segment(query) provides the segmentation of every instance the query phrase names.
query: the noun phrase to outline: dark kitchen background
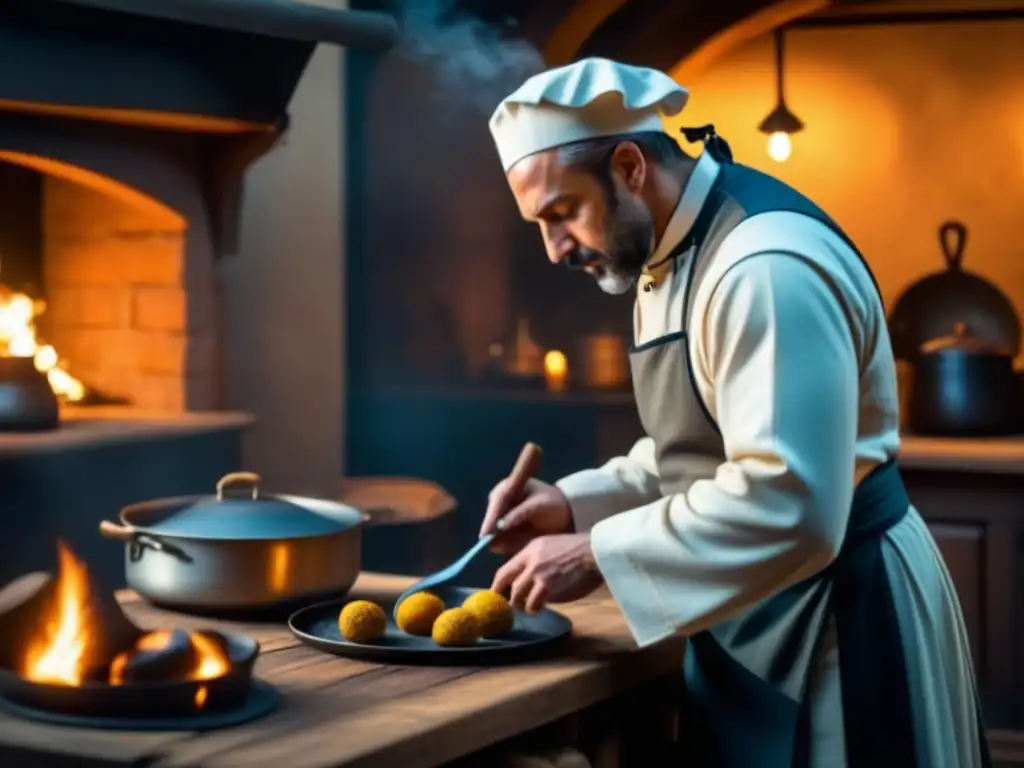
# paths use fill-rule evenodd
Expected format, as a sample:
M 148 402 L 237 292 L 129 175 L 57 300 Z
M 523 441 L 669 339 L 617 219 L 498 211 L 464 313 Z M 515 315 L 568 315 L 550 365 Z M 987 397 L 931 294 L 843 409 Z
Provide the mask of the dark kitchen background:
M 920 327 L 951 329 L 961 308 L 968 323 L 992 330 L 992 343 L 1010 343 L 1000 383 L 976 388 L 971 402 L 989 401 L 987 430 L 1011 436 L 1005 440 L 907 438 L 904 465 L 914 500 L 928 518 L 960 593 L 991 710 L 1005 723 L 1019 716 L 1015 684 L 989 685 L 1018 667 L 1014 622 L 1000 611 L 1019 615 L 1017 536 L 1024 465 L 1016 416 L 1020 397 L 1008 358 L 1019 357 L 1019 313 L 1024 305 L 1024 262 L 1017 257 L 1024 187 L 1024 50 L 1019 45 L 1024 4 L 928 2 L 696 4 L 631 1 L 627 3 L 549 4 L 506 28 L 506 39 L 530 41 L 553 64 L 584 55 L 604 55 L 669 71 L 692 90 L 684 124 L 714 123 L 740 161 L 778 176 L 818 201 L 854 237 L 876 273 L 889 309 L 921 278 L 948 270 L 938 231 L 944 222 L 965 224 L 962 267 L 985 281 L 984 297 L 969 307 L 953 306 L 970 290 L 954 276 L 948 292 L 931 287 L 925 304 L 912 308 Z M 406 474 L 436 479 L 462 502 L 436 547 L 417 539 L 419 556 L 442 561 L 472 543 L 490 486 L 509 469 L 523 441 L 534 440 L 546 448 L 541 474 L 548 481 L 626 450 L 640 432 L 626 382 L 623 394 L 591 335 L 629 340 L 630 300 L 601 295 L 586 279 L 547 264 L 536 229 L 521 222 L 502 178 L 485 122 L 503 91 L 490 80 L 457 79 L 451 64 L 414 49 L 371 59 L 349 56 L 347 97 L 351 112 L 363 118 L 349 123 L 349 261 L 348 470 L 354 474 Z M 805 125 L 780 148 L 761 123 L 778 103 L 781 78 L 787 106 Z M 542 356 L 548 349 L 563 352 L 568 362 L 568 392 L 545 393 Z M 1018 456 L 1013 470 L 944 471 L 993 454 Z M 413 562 L 409 547 L 390 531 L 394 543 L 374 554 L 392 568 Z M 505 56 L 520 67 L 527 58 L 514 42 Z M 916 454 L 948 458 L 941 472 Z M 914 377 L 901 362 L 901 393 Z M 490 559 L 476 569 L 485 580 L 495 565 Z M 513 13 L 492 5 L 490 17 L 499 20 Z M 534 365 L 509 376 L 532 355 Z
M 503 42 L 485 36 L 497 34 L 456 12 L 441 16 L 444 30 L 426 29 L 427 42 L 398 49 L 381 58 L 350 56 L 347 91 L 351 113 L 362 117 L 349 122 L 349 471 L 358 474 L 404 473 L 435 478 L 462 500 L 458 546 L 471 540 L 486 491 L 528 438 L 547 447 L 542 473 L 549 480 L 625 450 L 639 432 L 627 384 L 602 367 L 601 340 L 628 342 L 631 299 L 601 295 L 587 278 L 547 264 L 536 228 L 520 220 L 497 163 L 485 122 L 498 100 L 546 57 L 554 62 L 573 55 L 599 54 L 666 69 L 692 89 L 691 103 L 681 117 L 690 124 L 714 122 L 740 161 L 779 176 L 816 199 L 861 244 L 891 308 L 911 283 L 946 268 L 938 232 L 941 221 L 960 220 L 968 226 L 962 265 L 999 287 L 1009 312 L 1010 340 L 1020 345 L 1014 307 L 1024 303 L 1024 265 L 1010 257 L 1024 183 L 1024 141 L 1018 39 L 1023 24 L 1009 17 L 984 20 L 941 16 L 969 8 L 965 3 L 850 3 L 785 30 L 784 84 L 787 103 L 805 124 L 782 162 L 772 158 L 760 122 L 777 103 L 774 16 L 733 32 L 728 50 L 716 55 L 701 43 L 713 24 L 729 23 L 703 8 L 700 27 L 680 36 L 698 14 L 677 4 L 630 2 L 603 19 L 559 14 L 553 6 L 508 23 L 513 8 L 479 4 L 475 14 L 504 29 Z M 562 351 L 568 362 L 568 393 L 545 393 L 543 352 Z M 473 47 L 486 45 L 506 70 L 474 70 L 483 54 Z
M 78 412 L 51 436 L 0 435 L 0 501 L 11 546 L 0 560 L 0 581 L 34 567 L 62 536 L 105 578 L 123 575 L 121 543 L 99 541 L 95 526 L 129 501 L 209 491 L 222 473 L 242 468 L 260 472 L 268 489 L 336 498 L 343 477 L 408 476 L 436 481 L 460 502 L 454 513 L 427 524 L 368 529 L 364 565 L 373 570 L 419 573 L 445 565 L 474 541 L 490 487 L 510 470 L 524 441 L 544 446 L 540 477 L 551 480 L 624 452 L 641 433 L 627 380 L 631 298 L 604 296 L 587 278 L 547 264 L 537 230 L 519 219 L 487 131 L 487 118 L 499 99 L 539 68 L 597 54 L 667 71 L 692 90 L 685 123 L 714 123 L 740 161 L 778 176 L 818 201 L 858 241 L 892 309 L 921 278 L 939 272 L 896 333 L 909 338 L 949 335 L 960 322 L 975 339 L 953 339 L 965 365 L 960 411 L 944 412 L 930 437 L 908 422 L 901 461 L 913 499 L 931 526 L 960 594 L 988 709 L 1000 726 L 1024 722 L 1022 653 L 1024 441 L 1019 435 L 1020 312 L 1024 310 L 1024 46 L 1024 0 L 744 0 L 730 3 L 651 0 L 465 0 L 461 3 L 352 0 L 352 9 L 394 11 L 411 35 L 385 54 L 321 45 L 303 70 L 306 52 L 291 42 L 212 32 L 205 57 L 189 52 L 198 36 L 167 34 L 173 25 L 134 20 L 124 39 L 152 33 L 154 46 L 201 69 L 244 58 L 217 53 L 230 43 L 261 65 L 258 75 L 239 65 L 219 73 L 227 93 L 268 107 L 255 123 L 261 131 L 285 104 L 291 121 L 280 142 L 244 148 L 226 166 L 247 169 L 240 209 L 228 190 L 209 191 L 211 149 L 238 125 L 110 126 L 87 111 L 43 121 L 6 97 L 32 78 L 0 79 L 0 342 L 9 328 L 13 290 L 50 300 L 37 325 L 69 374 L 126 395 L 132 410 L 110 419 Z M 901 396 L 938 390 L 913 342 L 901 368 Z M 123 97 L 71 64 L 57 68 L 83 100 Z M 0 43 L 9 28 L 40 11 L 13 5 L 0 11 Z M 475 565 L 469 580 L 485 584 L 499 561 L 489 555 Z M 963 269 L 948 270 L 938 232 L 967 234 L 946 247 Z M 790 135 L 776 122 L 784 91 L 786 108 L 803 126 Z M 222 240 L 233 212 L 240 216 L 237 249 Z M 71 17 L 91 4 L 50 1 Z M 171 97 L 149 88 L 143 102 Z M 0 45 L 0 58 L 27 51 Z M 120 34 L 108 15 L 104 34 Z

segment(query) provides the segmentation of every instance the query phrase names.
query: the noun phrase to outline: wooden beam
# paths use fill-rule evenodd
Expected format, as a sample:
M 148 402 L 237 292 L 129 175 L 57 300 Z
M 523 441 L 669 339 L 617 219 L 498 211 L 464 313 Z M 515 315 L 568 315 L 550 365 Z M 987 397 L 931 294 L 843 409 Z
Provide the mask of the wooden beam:
M 259 35 L 309 42 L 328 42 L 340 45 L 373 49 L 389 48 L 397 39 L 400 31 L 392 15 L 377 12 L 344 10 L 288 0 L 237 0 L 212 2 L 208 0 L 163 0 L 159 2 L 141 3 L 136 0 L 60 0 L 60 2 L 100 9 Z
M 1024 8 L 999 8 L 993 9 L 930 11 L 879 12 L 871 13 L 847 13 L 800 18 L 786 24 L 788 29 L 816 29 L 879 26 L 914 25 L 945 23 L 956 23 L 1018 21 L 1024 20 Z

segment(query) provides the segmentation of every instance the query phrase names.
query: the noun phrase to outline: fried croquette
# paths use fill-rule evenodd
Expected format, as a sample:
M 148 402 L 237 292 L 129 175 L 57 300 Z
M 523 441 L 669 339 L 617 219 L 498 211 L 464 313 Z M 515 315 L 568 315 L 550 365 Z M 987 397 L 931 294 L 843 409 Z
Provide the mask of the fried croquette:
M 481 590 L 471 595 L 463 602 L 462 607 L 469 611 L 476 617 L 480 631 L 481 636 L 485 638 L 492 638 L 509 633 L 513 629 L 515 617 L 513 609 L 505 598 L 499 593 L 489 590 Z
M 383 635 L 387 626 L 387 617 L 382 607 L 373 602 L 362 600 L 358 600 L 346 604 L 339 615 L 339 627 L 342 637 L 351 642 L 364 644 L 373 642 Z
M 432 632 L 432 639 L 437 645 L 448 647 L 468 646 L 474 644 L 480 637 L 479 625 L 475 616 L 469 611 L 459 606 L 445 611 L 438 616 L 433 625 Z
M 419 592 L 408 597 L 399 604 L 396 615 L 396 623 L 401 630 L 411 635 L 430 637 L 436 619 L 444 612 L 445 608 L 444 602 L 437 596 L 429 592 Z

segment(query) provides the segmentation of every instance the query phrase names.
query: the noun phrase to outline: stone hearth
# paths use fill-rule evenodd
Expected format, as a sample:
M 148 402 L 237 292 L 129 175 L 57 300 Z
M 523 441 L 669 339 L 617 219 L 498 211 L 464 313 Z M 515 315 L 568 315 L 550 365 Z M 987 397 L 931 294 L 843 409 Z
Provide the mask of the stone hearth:
M 372 47 L 387 46 L 398 34 L 394 19 L 384 14 L 350 12 L 284 0 L 238 0 L 229 4 L 171 0 L 152 5 L 116 0 L 38 0 L 0 7 L 0 45 L 14 66 L 0 70 L 0 162 L 36 175 L 37 182 L 17 189 L 17 209 L 0 216 L 0 230 L 38 229 L 38 237 L 16 235 L 18 249 L 0 241 L 0 281 L 19 292 L 24 286 L 9 284 L 9 273 L 28 270 L 38 278 L 33 296 L 45 298 L 47 309 L 35 322 L 41 340 L 55 347 L 62 368 L 91 390 L 129 404 L 141 414 L 207 412 L 223 408 L 218 260 L 235 255 L 246 167 L 271 149 L 288 128 L 287 105 L 317 44 L 323 42 Z

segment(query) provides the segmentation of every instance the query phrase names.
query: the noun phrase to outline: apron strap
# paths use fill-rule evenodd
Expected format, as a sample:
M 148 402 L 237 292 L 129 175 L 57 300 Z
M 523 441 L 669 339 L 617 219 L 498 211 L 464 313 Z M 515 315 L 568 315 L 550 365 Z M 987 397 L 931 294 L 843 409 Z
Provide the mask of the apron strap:
M 684 127 L 680 130 L 687 142 L 692 143 L 703 142 L 706 151 L 719 163 L 733 163 L 733 155 L 730 147 L 726 141 L 718 135 L 713 124 L 708 124 L 698 127 Z

